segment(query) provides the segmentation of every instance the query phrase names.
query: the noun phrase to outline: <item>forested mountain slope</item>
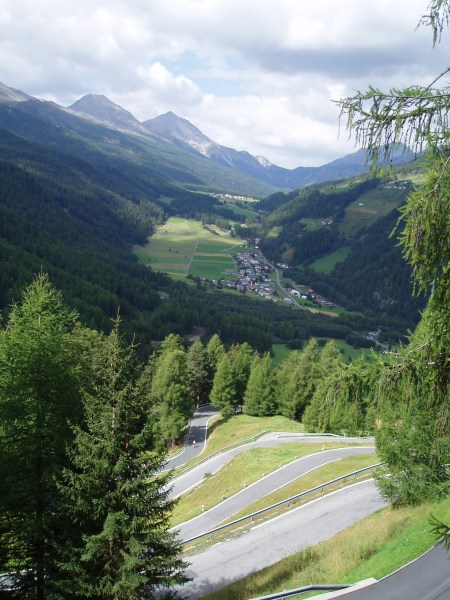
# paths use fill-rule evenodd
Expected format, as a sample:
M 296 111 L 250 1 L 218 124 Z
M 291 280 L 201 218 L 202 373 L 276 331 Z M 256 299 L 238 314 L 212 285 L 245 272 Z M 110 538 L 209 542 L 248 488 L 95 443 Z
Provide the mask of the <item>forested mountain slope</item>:
M 226 343 L 247 341 L 260 351 L 269 350 L 278 336 L 282 324 L 291 321 L 292 336 L 305 341 L 311 335 L 338 335 L 344 338 L 349 332 L 362 330 L 361 323 L 341 325 L 332 320 L 268 303 L 256 302 L 244 297 L 225 295 L 221 292 L 171 281 L 167 276 L 140 265 L 132 252 L 132 245 L 144 242 L 154 226 L 172 213 L 214 218 L 227 216 L 226 209 L 209 196 L 190 193 L 138 169 L 122 173 L 120 159 L 109 161 L 92 151 L 87 160 L 57 150 L 51 145 L 28 141 L 10 132 L 2 132 L 0 143 L 0 306 L 4 314 L 9 312 L 10 304 L 19 300 L 22 291 L 39 271 L 48 272 L 51 282 L 62 292 L 68 305 L 77 309 L 82 322 L 95 329 L 109 331 L 119 308 L 123 321 L 123 331 L 130 340 L 134 335 L 143 355 L 151 351 L 151 342 L 161 340 L 170 333 L 189 334 L 197 327 L 208 335 L 218 332 Z M 161 195 L 172 202 L 159 202 Z M 99 164 L 93 165 L 96 156 Z
M 202 156 L 196 155 L 159 139 L 147 132 L 145 136 L 137 134 L 135 130 L 125 131 L 115 126 L 81 115 L 52 103 L 33 99 L 14 101 L 0 96 L 0 129 L 14 133 L 30 141 L 47 145 L 78 158 L 90 159 L 93 165 L 100 165 L 112 161 L 118 161 L 130 175 L 142 168 L 148 176 L 168 180 L 184 188 L 245 193 L 263 196 L 273 192 L 275 188 L 245 174 L 237 172 L 217 164 Z
M 367 314 L 398 318 L 406 326 L 412 327 L 417 323 L 425 301 L 424 297 L 414 297 L 411 279 L 411 269 L 404 261 L 398 246 L 398 232 L 391 235 L 400 217 L 399 209 L 413 189 L 411 182 L 407 180 L 396 181 L 369 178 L 354 182 L 344 182 L 311 187 L 296 194 L 276 194 L 260 202 L 259 207 L 264 210 L 274 209 L 263 218 L 261 248 L 264 253 L 275 261 L 288 264 L 289 268 L 286 272 L 296 282 L 310 286 L 330 300 L 351 310 L 357 310 Z

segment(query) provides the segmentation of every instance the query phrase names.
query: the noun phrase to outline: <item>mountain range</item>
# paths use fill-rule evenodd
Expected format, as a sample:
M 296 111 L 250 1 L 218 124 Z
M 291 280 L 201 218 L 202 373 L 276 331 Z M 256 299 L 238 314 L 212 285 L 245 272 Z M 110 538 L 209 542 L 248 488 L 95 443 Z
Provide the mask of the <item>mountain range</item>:
M 247 152 L 225 147 L 211 140 L 189 121 L 170 112 L 141 123 L 129 112 L 102 95 L 86 95 L 67 108 L 48 101 L 39 100 L 19 90 L 12 89 L 0 83 L 0 127 L 35 141 L 45 140 L 54 144 L 63 141 L 53 139 L 64 131 L 99 145 L 104 151 L 125 154 L 132 152 L 135 161 L 149 162 L 158 167 L 155 174 L 189 189 L 223 192 L 232 192 L 249 195 L 264 196 L 276 190 L 289 190 L 302 188 L 309 185 L 359 174 L 369 170 L 366 161 L 366 151 L 361 149 L 354 153 L 318 167 L 298 167 L 294 169 L 287 169 L 273 164 L 262 157 L 256 157 Z M 401 164 L 413 159 L 414 155 L 403 148 L 397 148 L 391 159 L 392 164 Z
M 401 332 L 414 321 L 414 315 L 406 321 L 384 306 L 405 306 L 397 288 L 379 286 L 393 272 L 391 251 L 382 248 L 383 257 L 388 258 L 377 271 L 374 256 L 357 245 L 370 237 L 370 247 L 379 247 L 380 231 L 361 230 L 361 207 L 376 220 L 401 202 L 400 190 L 391 205 L 383 185 L 370 197 L 349 198 L 349 182 L 322 184 L 288 192 L 248 173 L 281 174 L 292 178 L 303 169 L 284 170 L 261 159 L 215 144 L 193 125 L 171 113 L 141 123 L 131 114 L 102 96 L 86 96 L 67 109 L 0 84 L 0 310 L 4 316 L 36 272 L 44 271 L 63 294 L 68 304 L 79 312 L 81 321 L 98 330 L 108 331 L 119 306 L 124 322 L 124 333 L 139 344 L 143 354 L 151 351 L 152 340 L 160 340 L 170 333 L 189 334 L 197 326 L 209 334 L 219 332 L 226 343 L 247 341 L 261 352 L 270 349 L 273 340 L 305 340 L 312 336 L 343 338 L 383 325 Z M 171 281 L 166 275 L 140 264 L 132 248 L 144 244 L 155 228 L 171 216 L 180 216 L 225 228 L 234 227 L 252 235 L 252 227 L 240 227 L 248 217 L 239 208 L 226 204 L 212 191 L 265 196 L 255 207 L 260 213 L 261 241 L 274 260 L 286 261 L 298 272 L 299 281 L 312 280 L 328 299 L 334 289 L 337 302 L 361 311 L 365 316 L 328 317 L 306 311 L 292 312 L 289 308 L 204 288 Z M 366 166 L 362 151 L 313 170 L 314 176 L 335 177 L 340 169 L 357 174 Z M 336 269 L 325 280 L 317 269 L 317 260 L 332 259 Z M 370 280 L 378 285 L 365 295 L 357 293 L 361 283 Z M 336 270 L 341 257 L 327 257 L 343 248 L 348 254 L 338 275 Z M 353 205 L 353 220 L 349 223 L 348 202 Z M 354 253 L 364 263 L 355 269 Z M 403 282 L 396 268 L 394 280 Z M 304 248 L 297 247 L 300 237 Z M 341 281 L 349 282 L 342 290 Z M 400 169 L 414 168 L 414 163 Z

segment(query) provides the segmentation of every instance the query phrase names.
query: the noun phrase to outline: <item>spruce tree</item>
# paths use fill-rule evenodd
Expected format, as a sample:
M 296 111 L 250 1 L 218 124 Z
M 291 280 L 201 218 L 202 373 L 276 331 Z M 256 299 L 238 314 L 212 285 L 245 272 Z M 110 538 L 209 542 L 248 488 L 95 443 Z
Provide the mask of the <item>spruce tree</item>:
M 220 361 L 225 353 L 225 349 L 218 335 L 214 334 L 210 339 L 205 349 L 207 365 L 208 375 L 208 388 L 209 392 L 212 389 L 214 377 Z
M 236 393 L 235 405 L 235 409 L 242 405 L 244 401 L 244 396 L 250 374 L 251 366 L 255 353 L 251 346 L 246 341 L 242 344 L 234 345 L 230 350 L 230 357 Z
M 210 396 L 210 401 L 213 406 L 220 408 L 222 413 L 226 415 L 232 414 L 234 412 L 237 401 L 236 390 L 233 371 L 229 354 L 225 353 L 221 358 L 217 367 Z
M 80 373 L 82 352 L 76 327 L 77 315 L 64 306 L 61 296 L 51 285 L 46 275 L 40 273 L 25 291 L 21 303 L 13 306 L 5 329 L 0 332 L 0 476 L 2 490 L 0 497 L 0 571 L 11 573 L 16 581 L 15 595 L 20 598 L 45 599 L 51 593 L 56 568 L 57 546 L 65 529 L 65 517 L 57 484 L 67 463 L 66 447 L 74 437 L 69 424 L 78 422 L 81 416 Z
M 276 406 L 274 390 L 274 376 L 271 361 L 270 353 L 265 353 L 263 357 L 255 357 L 252 365 L 244 397 L 244 409 L 247 414 L 257 416 L 269 416 L 276 414 Z
M 199 339 L 193 343 L 189 348 L 186 354 L 186 367 L 188 384 L 196 405 L 198 407 L 207 401 L 208 385 L 208 375 L 206 353 L 202 343 Z
M 70 453 L 72 467 L 65 470 L 65 482 L 60 488 L 65 500 L 67 513 L 78 529 L 77 544 L 70 540 L 61 550 L 61 575 L 59 581 L 61 597 L 79 597 L 106 600 L 153 598 L 155 593 L 185 581 L 184 564 L 179 557 L 180 545 L 168 530 L 168 518 L 173 502 L 168 500 L 168 475 L 157 474 L 164 463 L 164 455 L 156 451 L 148 401 L 137 364 L 134 346 L 125 347 L 120 340 L 117 323 L 111 334 L 103 340 L 93 358 L 94 382 L 84 393 L 85 421 L 83 427 L 77 427 L 74 447 Z
M 188 383 L 185 352 L 177 345 L 172 344 L 174 336 L 169 336 L 169 341 L 156 361 L 151 387 L 152 411 L 156 429 L 162 442 L 174 446 L 186 427 L 194 409 L 194 399 Z

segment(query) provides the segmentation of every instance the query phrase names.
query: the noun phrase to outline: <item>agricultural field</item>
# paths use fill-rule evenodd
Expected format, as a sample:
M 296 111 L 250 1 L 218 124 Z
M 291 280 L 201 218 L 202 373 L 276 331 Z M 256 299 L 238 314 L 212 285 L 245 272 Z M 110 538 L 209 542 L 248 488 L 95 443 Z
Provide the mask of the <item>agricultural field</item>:
M 341 352 L 345 361 L 348 362 L 356 360 L 362 355 L 365 355 L 370 361 L 372 358 L 372 353 L 370 349 L 356 348 L 347 343 L 346 341 L 338 339 L 332 339 Z M 272 349 L 273 355 L 272 362 L 273 368 L 278 368 L 288 357 L 292 350 L 285 344 L 278 343 L 280 344 L 273 344 Z M 321 344 L 325 344 L 328 340 L 328 338 L 317 338 Z M 301 349 L 297 350 L 301 352 Z
M 348 206 L 345 211 L 345 216 L 339 227 L 340 232 L 347 235 L 352 235 L 361 228 L 370 226 L 374 223 L 381 217 L 387 214 L 402 203 L 405 193 L 401 183 L 390 183 L 379 189 L 371 190 L 358 198 L 358 200 Z
M 171 217 L 165 224 L 157 228 L 156 232 L 149 238 L 146 246 L 135 246 L 134 251 L 140 261 L 158 271 L 164 271 L 171 275 L 185 277 L 189 275 L 212 279 L 233 278 L 235 266 L 232 256 L 239 251 L 245 243 L 243 240 L 232 238 L 229 233 L 210 225 L 206 227 L 199 222 L 179 217 Z M 224 270 L 231 270 L 232 274 L 225 274 Z

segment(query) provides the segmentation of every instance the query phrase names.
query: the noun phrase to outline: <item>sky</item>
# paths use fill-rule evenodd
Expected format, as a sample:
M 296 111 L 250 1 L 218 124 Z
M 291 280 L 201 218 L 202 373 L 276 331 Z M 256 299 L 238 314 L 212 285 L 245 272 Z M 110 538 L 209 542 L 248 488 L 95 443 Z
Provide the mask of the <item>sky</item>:
M 343 122 L 339 127 L 339 109 L 333 101 L 374 85 L 384 90 L 414 84 L 429 85 L 448 65 L 448 37 L 433 49 L 431 29 L 416 26 L 429 5 L 427 0 L 107 0 L 0 0 L 0 81 L 6 85 L 67 107 L 85 94 L 102 94 L 132 113 L 141 122 L 170 111 L 190 121 L 215 142 L 239 150 L 245 150 L 282 167 L 317 166 L 355 151 L 354 141 L 349 138 Z

